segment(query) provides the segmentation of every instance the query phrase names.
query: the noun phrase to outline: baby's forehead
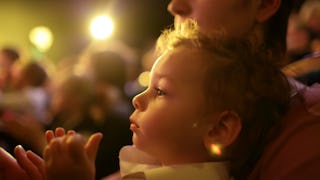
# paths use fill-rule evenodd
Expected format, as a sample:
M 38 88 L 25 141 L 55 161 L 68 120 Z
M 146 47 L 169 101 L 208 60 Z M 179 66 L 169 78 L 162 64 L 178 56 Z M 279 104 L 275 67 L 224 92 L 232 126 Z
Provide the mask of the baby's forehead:
M 203 61 L 202 52 L 198 51 L 200 50 L 181 48 L 169 51 L 164 54 L 158 58 L 158 59 L 155 63 L 152 70 L 158 74 L 169 74 L 173 76 L 177 76 L 182 75 L 193 79 L 190 75 L 194 76 L 195 77 L 200 78 L 199 74 L 202 74 L 206 68 L 207 67 L 206 62 Z
M 182 64 L 185 66 L 190 64 L 194 64 L 200 62 L 200 61 L 206 53 L 206 52 L 198 48 L 196 48 L 185 46 L 178 46 L 173 49 L 166 51 L 159 59 L 163 61 L 167 62 L 171 64 Z

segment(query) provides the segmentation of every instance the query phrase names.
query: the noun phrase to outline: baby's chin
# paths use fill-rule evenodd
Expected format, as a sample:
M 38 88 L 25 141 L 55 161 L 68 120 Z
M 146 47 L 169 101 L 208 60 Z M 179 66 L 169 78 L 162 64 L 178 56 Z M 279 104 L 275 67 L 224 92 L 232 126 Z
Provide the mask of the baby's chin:
M 146 149 L 141 141 L 140 137 L 138 137 L 137 133 L 133 133 L 132 138 L 133 147 L 141 151 L 146 152 Z
M 144 151 L 138 148 L 134 145 L 130 146 L 126 146 L 121 149 L 120 154 L 120 158 L 123 160 L 125 160 L 133 162 L 147 164 L 160 165 L 160 162 L 152 156 L 147 153 Z

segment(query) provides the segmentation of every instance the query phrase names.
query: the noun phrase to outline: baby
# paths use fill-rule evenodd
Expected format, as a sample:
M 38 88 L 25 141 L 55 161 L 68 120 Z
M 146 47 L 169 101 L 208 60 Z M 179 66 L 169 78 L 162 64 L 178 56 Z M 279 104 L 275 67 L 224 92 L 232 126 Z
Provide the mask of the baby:
M 289 100 L 289 86 L 286 79 L 276 66 L 271 63 L 271 54 L 262 52 L 246 40 L 225 38 L 221 32 L 205 36 L 199 32 L 196 23 L 192 21 L 187 21 L 178 28 L 166 31 L 161 35 L 158 41 L 159 58 L 155 62 L 151 71 L 150 83 L 147 89 L 132 100 L 135 110 L 130 119 L 131 124 L 130 128 L 133 132 L 133 146 L 125 147 L 120 151 L 120 170 L 122 179 L 218 179 L 245 178 L 248 174 L 258 159 L 266 142 L 272 138 L 271 134 L 276 132 L 279 119 L 286 110 Z M 51 131 L 47 132 L 48 145 L 44 153 L 46 175 L 48 179 L 94 179 L 94 164 L 95 154 L 102 134 L 94 134 L 86 144 L 81 137 L 73 132 L 66 134 L 60 129 L 55 132 Z

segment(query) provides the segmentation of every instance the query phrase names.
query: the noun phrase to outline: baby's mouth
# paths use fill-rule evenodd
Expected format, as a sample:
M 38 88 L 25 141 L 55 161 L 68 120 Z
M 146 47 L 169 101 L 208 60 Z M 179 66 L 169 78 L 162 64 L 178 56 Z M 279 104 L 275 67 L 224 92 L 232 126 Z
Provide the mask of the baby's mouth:
M 139 126 L 135 123 L 131 123 L 130 126 L 130 130 L 134 132 L 138 130 L 139 128 Z

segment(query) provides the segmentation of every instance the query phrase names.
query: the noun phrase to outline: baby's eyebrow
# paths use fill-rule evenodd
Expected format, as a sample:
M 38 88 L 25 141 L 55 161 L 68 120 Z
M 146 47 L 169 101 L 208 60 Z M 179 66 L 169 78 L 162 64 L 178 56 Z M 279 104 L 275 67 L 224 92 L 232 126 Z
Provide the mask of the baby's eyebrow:
M 164 79 L 167 81 L 174 82 L 174 77 L 171 76 L 166 73 L 153 72 L 151 75 L 154 79 L 154 76 L 157 80 Z

